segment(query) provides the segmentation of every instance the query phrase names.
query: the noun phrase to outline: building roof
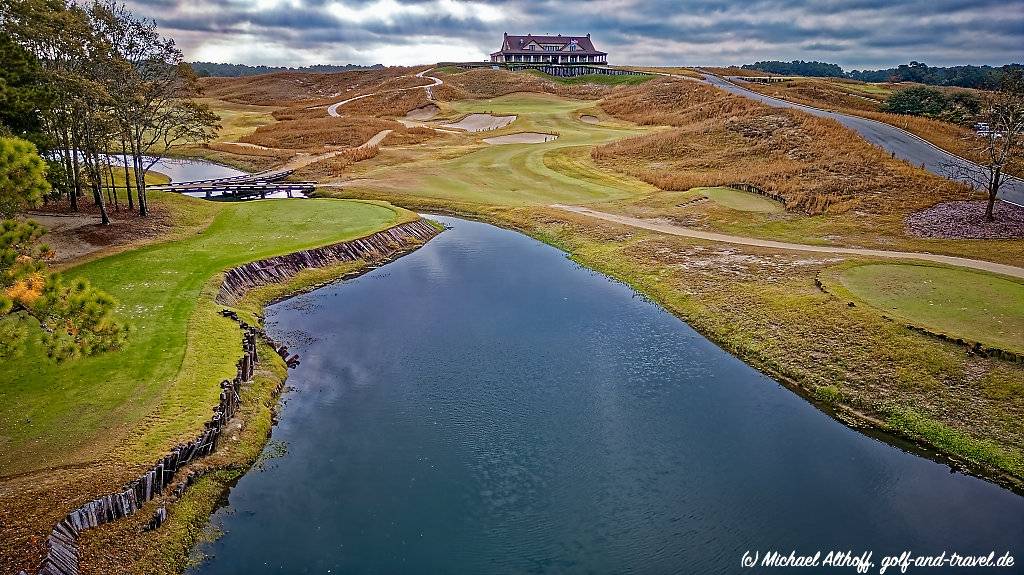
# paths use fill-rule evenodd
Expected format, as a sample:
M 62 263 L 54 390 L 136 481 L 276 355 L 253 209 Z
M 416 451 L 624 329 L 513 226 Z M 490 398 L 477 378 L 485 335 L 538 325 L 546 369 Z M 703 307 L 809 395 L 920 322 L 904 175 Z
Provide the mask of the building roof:
M 532 42 L 539 44 L 555 44 L 560 46 L 559 51 L 568 51 L 568 44 L 575 42 L 580 49 L 571 51 L 573 54 L 596 55 L 607 55 L 606 53 L 596 50 L 591 40 L 589 32 L 586 36 L 564 36 L 559 34 L 555 36 L 539 35 L 510 35 L 506 33 L 500 50 L 494 54 L 503 53 L 522 54 L 534 54 L 538 52 L 524 49 Z

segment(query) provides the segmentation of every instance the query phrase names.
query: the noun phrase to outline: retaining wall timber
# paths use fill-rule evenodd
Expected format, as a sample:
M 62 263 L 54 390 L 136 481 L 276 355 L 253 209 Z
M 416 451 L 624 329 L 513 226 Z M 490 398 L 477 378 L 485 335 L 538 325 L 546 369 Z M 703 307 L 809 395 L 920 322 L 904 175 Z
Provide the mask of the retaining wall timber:
M 133 515 L 141 509 L 145 503 L 160 495 L 171 483 L 177 471 L 192 461 L 213 453 L 222 430 L 238 410 L 240 403 L 240 391 L 242 384 L 251 381 L 258 361 L 257 344 L 258 329 L 242 322 L 242 356 L 237 365 L 235 379 L 222 381 L 219 403 L 214 407 L 214 414 L 198 437 L 173 449 L 155 464 L 151 469 L 119 491 L 88 502 L 72 511 L 56 525 L 46 540 L 47 553 L 38 570 L 38 575 L 79 575 L 78 536 L 82 531 Z M 157 512 L 161 524 L 166 513 Z
M 727 187 L 750 193 L 758 194 L 778 202 L 785 206 L 787 201 L 780 195 L 763 189 L 755 185 L 747 183 L 733 183 L 725 185 Z
M 227 271 L 215 301 L 223 305 L 233 305 L 250 290 L 256 287 L 286 281 L 304 269 L 325 267 L 344 262 L 363 261 L 370 263 L 383 261 L 416 247 L 439 233 L 436 227 L 422 219 L 398 225 L 366 237 L 249 263 Z

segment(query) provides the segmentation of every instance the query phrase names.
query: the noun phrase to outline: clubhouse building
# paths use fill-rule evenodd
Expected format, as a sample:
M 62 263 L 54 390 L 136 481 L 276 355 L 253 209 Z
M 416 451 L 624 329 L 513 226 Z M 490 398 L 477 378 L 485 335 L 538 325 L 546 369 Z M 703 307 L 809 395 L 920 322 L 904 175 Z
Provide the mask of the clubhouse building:
M 514 36 L 505 33 L 502 48 L 498 51 L 490 54 L 490 61 L 500 63 L 511 62 L 561 64 L 574 64 L 585 63 L 607 65 L 607 53 L 596 50 L 593 44 L 589 33 L 585 36 L 538 36 L 534 35 Z

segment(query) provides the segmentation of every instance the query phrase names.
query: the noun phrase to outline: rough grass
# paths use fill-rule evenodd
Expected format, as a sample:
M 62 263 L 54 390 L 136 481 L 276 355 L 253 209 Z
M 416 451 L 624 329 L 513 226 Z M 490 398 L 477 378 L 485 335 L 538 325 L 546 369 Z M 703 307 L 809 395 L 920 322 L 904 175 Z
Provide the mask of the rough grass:
M 939 147 L 966 158 L 981 162 L 985 161 L 977 136 L 970 127 L 921 116 L 900 115 L 882 112 L 881 105 L 895 89 L 905 88 L 908 84 L 870 84 L 838 79 L 802 78 L 800 79 L 771 84 L 743 83 L 744 87 L 763 94 L 811 106 L 869 118 L 901 128 Z M 1024 161 L 1015 158 L 1004 171 L 1018 176 L 1024 174 Z M 968 91 L 962 88 L 934 88 L 948 92 Z
M 46 532 L 59 517 L 80 502 L 115 489 L 160 454 L 202 427 L 218 397 L 218 382 L 233 375 L 239 336 L 236 325 L 217 314 L 215 276 L 228 266 L 366 235 L 417 216 L 384 204 L 329 200 L 301 201 L 274 200 L 243 203 L 218 203 L 174 198 L 188 209 L 202 213 L 182 216 L 183 220 L 212 221 L 201 233 L 104 258 L 64 271 L 69 277 L 84 277 L 118 299 L 117 315 L 133 328 L 124 350 L 60 364 L 47 361 L 40 345 L 33 343 L 20 360 L 0 365 L 0 417 L 0 461 L 4 488 L 0 492 L 0 522 L 19 527 L 6 532 L 0 557 L 30 557 L 31 538 Z
M 738 182 L 752 183 L 785 198 L 787 209 L 808 214 L 840 213 L 855 209 L 881 214 L 897 211 L 904 213 L 944 200 L 969 196 L 969 189 L 894 160 L 838 123 L 789 110 L 777 110 L 708 86 L 678 79 L 660 79 L 632 89 L 615 92 L 599 103 L 603 111 L 613 116 L 645 125 L 669 124 L 675 129 L 595 147 L 593 157 L 599 164 L 629 173 L 664 190 L 687 190 L 694 187 L 725 185 Z
M 319 118 L 281 121 L 261 127 L 243 138 L 245 142 L 273 148 L 306 149 L 321 149 L 327 146 L 355 147 L 363 144 L 380 131 L 387 129 L 403 129 L 402 125 L 396 122 L 374 118 L 331 117 L 325 115 Z
M 283 106 L 300 102 L 335 101 L 385 88 L 404 87 L 424 82 L 406 78 L 423 68 L 389 67 L 382 69 L 339 72 L 335 73 L 284 72 L 236 78 L 204 78 L 200 80 L 205 96 L 241 104 Z
M 639 85 L 652 79 L 656 76 L 650 75 L 621 75 L 599 74 L 589 74 L 572 77 L 562 77 L 549 75 L 539 70 L 528 70 L 525 72 L 547 80 L 569 85 L 591 84 L 612 86 L 625 85 Z
M 753 82 L 741 83 L 745 88 L 778 98 L 822 108 L 850 110 L 878 111 L 892 90 L 884 87 L 867 84 L 858 84 L 845 81 L 817 78 L 800 78 L 776 83 L 764 84 Z
M 883 313 L 935 332 L 1019 353 L 1024 352 L 1024 284 L 992 275 L 951 268 L 920 265 L 888 264 L 871 264 L 844 268 L 830 276 L 857 300 L 869 305 Z

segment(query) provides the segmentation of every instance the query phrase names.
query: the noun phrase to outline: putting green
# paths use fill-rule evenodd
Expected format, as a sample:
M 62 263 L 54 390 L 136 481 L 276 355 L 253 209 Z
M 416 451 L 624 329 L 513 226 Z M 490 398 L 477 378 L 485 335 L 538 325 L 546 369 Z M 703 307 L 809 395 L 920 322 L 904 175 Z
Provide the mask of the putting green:
M 839 271 L 836 278 L 855 298 L 915 325 L 937 332 L 1017 352 L 1024 352 L 1024 284 L 993 275 L 949 268 L 904 264 L 871 264 L 857 266 Z
M 465 153 L 452 157 L 452 146 L 444 146 L 432 152 L 422 152 L 424 157 L 396 166 L 384 166 L 368 171 L 357 187 L 381 194 L 391 193 L 493 205 L 550 204 L 554 203 L 581 204 L 608 201 L 656 191 L 652 186 L 635 179 L 609 174 L 596 166 L 589 156 L 589 147 L 646 132 L 642 127 L 587 124 L 579 121 L 579 110 L 591 108 L 594 102 L 570 100 L 542 94 L 514 94 L 492 99 L 454 102 L 447 108 L 456 115 L 487 113 L 498 115 L 514 115 L 518 118 L 504 129 L 480 135 L 480 140 L 465 147 Z M 557 139 L 542 143 L 507 144 L 498 146 L 483 143 L 482 138 L 518 132 L 534 132 L 557 135 Z M 584 154 L 575 154 L 571 165 L 561 159 L 568 149 L 587 149 Z
M 783 205 L 769 198 L 756 194 L 742 191 L 727 187 L 700 187 L 691 189 L 687 192 L 705 197 L 717 204 L 732 209 L 740 211 L 771 213 L 780 213 L 785 211 Z
M 153 192 L 153 200 L 178 213 L 192 211 L 215 216 L 207 228 L 184 239 L 144 247 L 90 262 L 63 272 L 66 277 L 84 277 L 117 298 L 117 316 L 133 328 L 125 349 L 58 364 L 49 360 L 39 345 L 30 345 L 22 358 L 0 364 L 0 466 L 1 475 L 102 456 L 112 451 L 111 444 L 130 436 L 129 444 L 116 451 L 127 459 L 145 462 L 175 439 L 183 438 L 203 424 L 219 394 L 218 382 L 233 375 L 239 342 L 237 325 L 217 314 L 215 276 L 227 268 L 250 261 L 363 236 L 417 216 L 383 203 L 336 200 L 273 200 L 238 203 L 216 203 Z

